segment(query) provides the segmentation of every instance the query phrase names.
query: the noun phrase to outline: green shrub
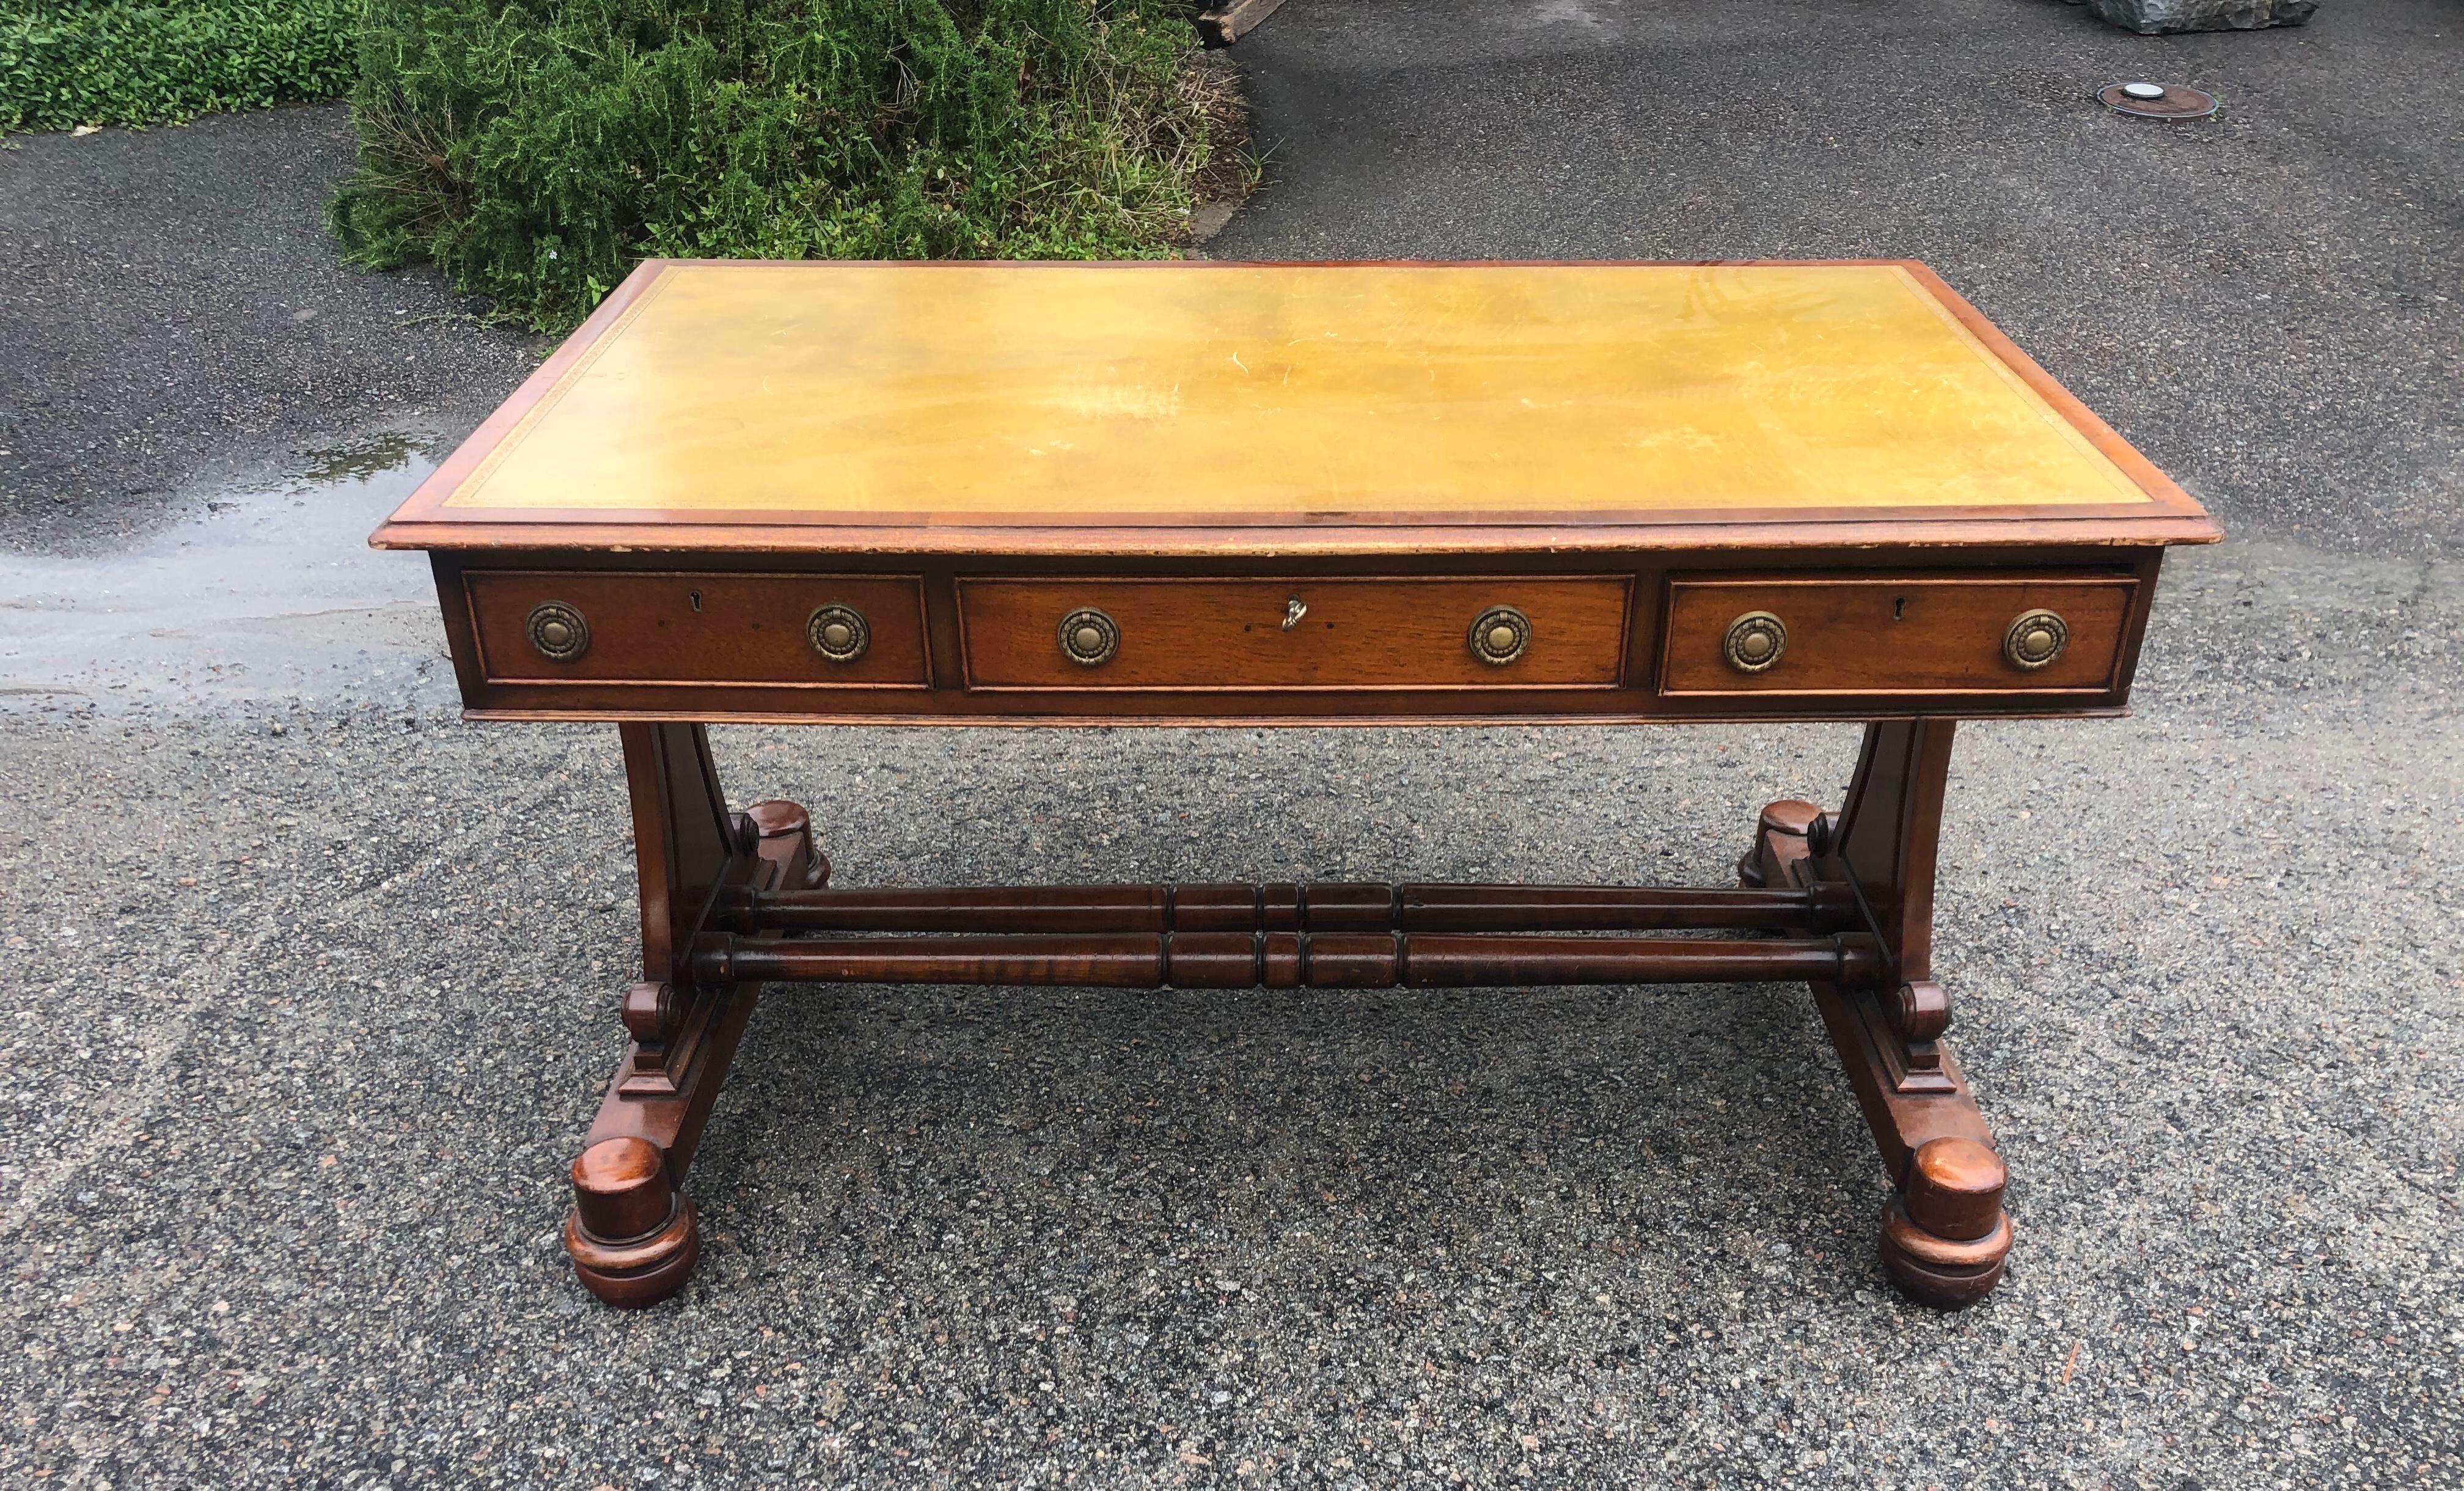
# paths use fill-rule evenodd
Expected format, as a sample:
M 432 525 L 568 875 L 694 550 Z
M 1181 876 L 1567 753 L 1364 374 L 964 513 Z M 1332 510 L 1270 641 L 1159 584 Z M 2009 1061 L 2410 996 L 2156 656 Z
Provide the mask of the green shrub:
M 332 99 L 349 89 L 355 66 L 354 38 L 362 0 L 179 0 L 164 5 L 134 5 L 121 0 L 0 0 L 0 132 L 67 128 L 83 124 L 143 124 L 180 120 L 207 111 L 261 107 L 291 100 Z
M 1070 257 L 1156 254 L 1185 223 L 1194 177 L 1209 155 L 1205 89 L 1183 65 L 1196 42 L 1184 0 L 368 0 L 355 99 L 362 164 L 330 207 L 330 224 L 353 258 L 381 269 L 421 258 L 542 331 L 574 325 L 641 256 L 882 257 Z

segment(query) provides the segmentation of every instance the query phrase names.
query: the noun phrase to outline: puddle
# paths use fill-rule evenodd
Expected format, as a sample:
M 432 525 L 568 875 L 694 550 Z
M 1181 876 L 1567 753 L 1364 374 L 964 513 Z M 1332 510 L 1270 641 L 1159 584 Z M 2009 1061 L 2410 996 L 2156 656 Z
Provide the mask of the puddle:
M 364 482 L 407 466 L 422 455 L 422 441 L 407 432 L 387 431 L 333 447 L 301 451 L 308 464 L 294 479 L 293 492 L 311 495 L 348 481 Z M 421 474 L 433 467 L 431 463 L 422 468 Z
M 380 553 L 364 546 L 367 534 L 435 467 L 417 436 L 389 432 L 304 454 L 303 469 L 263 489 L 216 493 L 201 515 L 119 552 L 72 558 L 0 554 L 0 711 L 106 712 L 122 703 L 362 699 L 414 708 L 452 704 L 429 567 L 420 556 Z

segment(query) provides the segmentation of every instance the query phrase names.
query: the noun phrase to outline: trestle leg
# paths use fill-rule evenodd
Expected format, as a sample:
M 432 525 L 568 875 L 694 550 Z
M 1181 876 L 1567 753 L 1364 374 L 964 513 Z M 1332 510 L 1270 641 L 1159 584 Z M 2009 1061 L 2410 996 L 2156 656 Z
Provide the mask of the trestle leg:
M 623 1018 L 632 1039 L 572 1170 L 574 1203 L 564 1239 L 578 1277 L 594 1295 L 612 1305 L 633 1308 L 655 1304 L 681 1289 L 700 1255 L 695 1208 L 680 1188 L 759 994 L 756 984 L 695 979 L 693 948 L 723 891 L 812 889 L 826 884 L 828 866 L 813 847 L 806 814 L 793 802 L 763 802 L 737 816 L 727 812 L 702 726 L 680 724 L 627 724 L 621 727 L 633 815 L 643 926 L 644 978 L 624 1000 Z
M 2013 1232 L 2002 1203 L 2008 1176 L 1989 1129 L 1942 1037 L 1948 1024 L 1948 1002 L 1930 974 L 1930 934 L 1936 850 L 1953 729 L 1951 720 L 1918 719 L 1870 723 L 1846 802 L 1835 820 L 1803 801 L 1781 801 L 1767 807 L 1738 871 L 1744 885 L 1851 893 L 1881 946 L 1885 977 L 1870 986 L 1814 982 L 1813 993 L 1896 1192 L 1884 1212 L 1879 1249 L 1885 1271 L 1903 1292 L 1925 1305 L 1955 1309 L 1981 1299 L 2002 1279 Z

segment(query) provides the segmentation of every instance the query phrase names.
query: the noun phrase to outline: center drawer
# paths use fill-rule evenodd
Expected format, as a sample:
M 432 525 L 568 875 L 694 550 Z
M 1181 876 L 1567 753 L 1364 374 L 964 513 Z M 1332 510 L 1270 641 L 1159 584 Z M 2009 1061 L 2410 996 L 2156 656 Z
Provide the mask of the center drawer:
M 1203 577 L 961 579 L 957 590 L 968 687 L 975 690 L 1070 690 L 1236 691 L 1617 689 L 1622 679 L 1632 579 L 1624 576 L 1221 579 Z

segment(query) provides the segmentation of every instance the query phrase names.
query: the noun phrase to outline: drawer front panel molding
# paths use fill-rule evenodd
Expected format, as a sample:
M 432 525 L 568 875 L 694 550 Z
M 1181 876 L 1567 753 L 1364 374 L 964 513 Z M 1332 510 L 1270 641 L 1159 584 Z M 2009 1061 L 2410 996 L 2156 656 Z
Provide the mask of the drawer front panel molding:
M 923 689 L 930 686 L 921 580 L 907 576 L 473 569 L 462 576 L 482 676 L 492 685 L 698 686 L 745 684 L 829 689 Z
M 1788 576 L 1764 578 L 1680 577 L 1670 581 L 1659 691 L 1671 697 L 2109 694 L 2127 683 L 2118 675 L 2132 627 L 2140 582 L 2128 575 L 2034 575 L 2003 577 Z
M 1616 690 L 1622 681 L 1633 581 L 1628 576 L 1243 579 L 1116 577 L 962 579 L 957 584 L 968 688 L 979 691 L 1158 691 L 1201 692 L 1345 690 Z M 1091 636 L 1109 625 L 1108 647 Z

